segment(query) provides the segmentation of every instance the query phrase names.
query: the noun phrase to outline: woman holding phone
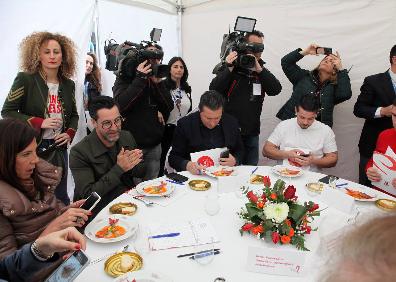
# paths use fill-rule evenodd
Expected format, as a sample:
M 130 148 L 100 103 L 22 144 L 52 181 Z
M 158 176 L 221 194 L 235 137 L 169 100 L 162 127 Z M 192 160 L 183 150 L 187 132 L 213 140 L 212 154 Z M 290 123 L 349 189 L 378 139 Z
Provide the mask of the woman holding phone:
M 332 127 L 333 123 L 333 114 L 334 106 L 351 98 L 352 94 L 350 80 L 348 73 L 343 67 L 339 53 L 333 54 L 328 54 L 331 48 L 324 48 L 314 44 L 312 44 L 303 50 L 299 48 L 284 56 L 281 61 L 282 69 L 289 80 L 293 85 L 293 91 L 290 98 L 278 112 L 276 116 L 282 120 L 289 119 L 295 117 L 295 107 L 303 95 L 308 94 L 315 96 L 319 99 L 320 105 L 320 109 L 316 119 L 329 126 Z M 297 65 L 297 62 L 307 55 L 317 55 L 323 52 L 325 56 L 314 70 L 310 71 L 303 69 Z
M 67 206 L 70 201 L 67 192 L 67 172 L 68 164 L 67 147 L 71 142 L 77 129 L 78 117 L 75 98 L 75 85 L 71 78 L 76 73 L 76 49 L 72 40 L 65 36 L 48 32 L 34 32 L 23 39 L 20 45 L 21 72 L 18 73 L 12 85 L 1 112 L 3 118 L 10 117 L 20 119 L 26 122 L 39 133 L 37 138 L 39 154 L 54 165 L 63 167 L 62 179 L 55 192 L 57 197 Z
M 55 166 L 37 157 L 36 150 L 37 146 L 35 130 L 26 123 L 16 119 L 1 119 L 0 124 L 0 239 L 0 259 L 14 252 L 26 243 L 32 242 L 40 236 L 70 227 L 82 227 L 88 219 L 89 211 L 79 208 L 85 200 L 78 201 L 66 207 L 55 196 L 54 191 L 62 176 L 62 169 Z

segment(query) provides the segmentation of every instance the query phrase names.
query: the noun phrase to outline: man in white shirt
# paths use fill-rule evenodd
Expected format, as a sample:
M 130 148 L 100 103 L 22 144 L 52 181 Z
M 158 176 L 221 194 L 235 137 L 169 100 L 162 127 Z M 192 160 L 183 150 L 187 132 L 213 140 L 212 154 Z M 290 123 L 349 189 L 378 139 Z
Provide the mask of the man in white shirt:
M 317 98 L 309 95 L 304 95 L 296 106 L 296 118 L 286 120 L 279 123 L 266 142 L 263 148 L 263 155 L 269 158 L 281 161 L 286 159 L 288 164 L 316 171 L 321 168 L 326 168 L 335 166 L 338 160 L 337 147 L 334 133 L 330 127 L 315 119 L 319 110 L 319 102 Z

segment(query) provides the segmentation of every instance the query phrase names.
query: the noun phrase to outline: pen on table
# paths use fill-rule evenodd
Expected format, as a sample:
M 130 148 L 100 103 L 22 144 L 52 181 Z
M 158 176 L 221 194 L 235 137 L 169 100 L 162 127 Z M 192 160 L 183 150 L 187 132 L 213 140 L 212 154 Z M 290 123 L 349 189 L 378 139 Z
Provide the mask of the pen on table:
M 253 174 L 257 171 L 258 167 L 257 167 L 250 173 Z
M 169 237 L 175 237 L 180 235 L 180 233 L 169 233 L 165 234 L 162 234 L 150 236 L 147 238 L 152 239 L 162 238 Z
M 207 256 L 220 254 L 220 251 L 217 251 L 213 252 L 208 252 L 200 254 L 194 255 L 188 258 L 195 260 L 196 259 L 202 258 Z
M 339 187 L 344 186 L 349 184 L 347 183 L 340 183 L 342 184 L 337 184 L 336 187 Z
M 197 252 L 190 253 L 179 255 L 176 257 L 179 258 L 188 256 L 192 256 L 198 254 L 210 252 L 214 251 L 217 252 L 215 251 L 220 251 L 220 249 L 207 249 L 209 250 L 205 250 Z

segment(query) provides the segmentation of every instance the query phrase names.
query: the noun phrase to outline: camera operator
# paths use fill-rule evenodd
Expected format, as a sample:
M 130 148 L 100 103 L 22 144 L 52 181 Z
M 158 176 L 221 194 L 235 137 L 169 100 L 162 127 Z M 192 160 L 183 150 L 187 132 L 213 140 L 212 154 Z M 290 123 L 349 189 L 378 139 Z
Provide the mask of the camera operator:
M 154 58 L 147 58 L 142 62 L 135 60 L 131 63 L 126 62 L 125 66 L 131 68 L 136 68 L 136 71 L 127 71 L 123 73 L 132 73 L 132 76 L 124 75 L 118 76 L 113 87 L 114 98 L 119 105 L 121 113 L 126 119 L 123 125 L 123 129 L 130 131 L 135 139 L 139 148 L 143 150 L 143 158 L 146 169 L 146 173 L 143 180 L 153 179 L 157 177 L 159 171 L 161 152 L 161 142 L 164 130 L 165 122 L 173 108 L 173 101 L 161 78 L 155 77 L 152 73 L 153 67 L 159 64 L 162 59 Z M 162 49 L 159 45 L 150 42 L 144 50 L 154 52 L 158 51 L 162 54 Z
M 257 165 L 258 161 L 259 151 L 260 117 L 265 94 L 266 93 L 270 96 L 275 96 L 281 92 L 281 85 L 277 78 L 267 69 L 264 66 L 264 62 L 261 58 L 262 52 L 254 53 L 247 49 L 247 55 L 255 56 L 255 66 L 251 69 L 243 68 L 235 64 L 240 54 L 235 51 L 230 52 L 225 59 L 226 67 L 223 67 L 212 81 L 209 88 L 220 92 L 225 98 L 225 111 L 237 118 L 241 129 L 241 133 L 244 146 L 244 158 L 241 164 L 248 165 Z M 264 36 L 262 32 L 256 30 L 246 33 L 245 40 L 247 43 L 262 44 Z

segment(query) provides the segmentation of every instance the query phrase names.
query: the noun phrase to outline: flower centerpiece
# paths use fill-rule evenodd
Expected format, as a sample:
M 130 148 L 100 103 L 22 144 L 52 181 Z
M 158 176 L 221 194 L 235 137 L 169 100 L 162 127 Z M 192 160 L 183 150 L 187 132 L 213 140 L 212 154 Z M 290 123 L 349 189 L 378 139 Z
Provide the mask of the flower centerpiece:
M 297 249 L 308 251 L 305 245 L 305 234 L 310 234 L 313 230 L 310 225 L 314 216 L 320 216 L 319 205 L 311 201 L 300 204 L 297 202 L 296 189 L 292 184 L 285 188 L 285 182 L 279 178 L 272 188 L 269 176 L 264 176 L 263 181 L 264 187 L 260 196 L 247 189 L 243 189 L 249 201 L 242 210 L 238 214 L 245 222 L 240 230 L 241 236 L 245 232 L 255 235 L 259 239 L 265 240 L 277 244 L 290 244 L 295 245 Z

